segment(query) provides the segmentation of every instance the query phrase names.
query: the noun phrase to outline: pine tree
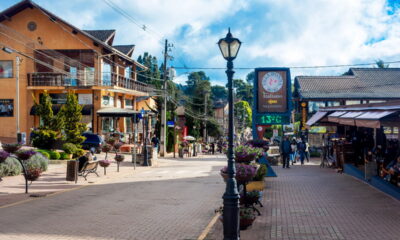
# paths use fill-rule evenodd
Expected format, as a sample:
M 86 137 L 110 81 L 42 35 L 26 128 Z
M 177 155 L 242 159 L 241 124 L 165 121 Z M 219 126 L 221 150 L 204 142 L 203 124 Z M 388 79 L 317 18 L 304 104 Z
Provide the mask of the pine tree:
M 63 117 L 65 121 L 64 128 L 64 139 L 66 142 L 75 144 L 79 146 L 86 138 L 81 135 L 86 129 L 85 123 L 81 123 L 82 117 L 82 107 L 83 106 L 79 105 L 77 97 L 73 91 L 69 91 L 67 95 L 67 99 L 66 104 L 64 104 L 61 110 Z

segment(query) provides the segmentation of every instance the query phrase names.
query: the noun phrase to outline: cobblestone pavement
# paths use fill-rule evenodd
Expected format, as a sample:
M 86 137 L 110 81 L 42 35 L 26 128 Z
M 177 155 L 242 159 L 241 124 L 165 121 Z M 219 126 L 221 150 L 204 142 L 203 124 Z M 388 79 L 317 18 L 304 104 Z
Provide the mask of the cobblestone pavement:
M 295 166 L 290 169 L 275 168 L 278 174 L 278 178 L 267 178 L 267 187 L 264 193 L 263 208 L 258 207 L 262 212 L 262 216 L 258 216 L 252 227 L 247 230 L 241 232 L 241 240 L 266 239 L 286 240 L 291 239 L 325 239 L 338 240 L 342 239 L 349 240 L 400 240 L 400 202 L 348 175 L 336 173 L 333 169 L 321 169 L 317 166 Z M 207 239 L 222 239 L 222 224 L 218 222 Z
M 190 240 L 198 237 L 214 215 L 214 210 L 221 202 L 221 197 L 224 190 L 224 184 L 218 173 L 220 168 L 227 162 L 223 155 L 217 156 L 175 160 L 171 159 L 159 160 L 158 167 L 144 168 L 134 172 L 121 174 L 119 178 L 114 178 L 75 190 L 39 199 L 10 207 L 0 208 L 0 240 L 14 239 L 31 240 L 53 240 L 76 239 L 84 240 L 99 239 L 136 239 L 140 240 L 165 239 Z M 98 171 L 102 174 L 102 168 Z

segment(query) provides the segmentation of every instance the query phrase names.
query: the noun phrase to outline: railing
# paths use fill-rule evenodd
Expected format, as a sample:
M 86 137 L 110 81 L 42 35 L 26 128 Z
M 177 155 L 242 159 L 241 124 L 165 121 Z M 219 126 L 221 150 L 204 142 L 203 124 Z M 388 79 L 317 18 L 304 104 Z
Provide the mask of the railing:
M 148 93 L 150 89 L 148 84 L 143 83 L 130 78 L 127 78 L 117 74 L 113 73 L 109 73 L 106 75 L 103 74 L 103 79 L 98 83 L 95 79 L 95 74 L 88 72 L 80 72 L 73 74 L 69 74 L 49 72 L 39 72 L 35 73 L 28 73 L 28 86 L 75 86 L 79 87 L 92 86 L 115 86 L 119 87 Z

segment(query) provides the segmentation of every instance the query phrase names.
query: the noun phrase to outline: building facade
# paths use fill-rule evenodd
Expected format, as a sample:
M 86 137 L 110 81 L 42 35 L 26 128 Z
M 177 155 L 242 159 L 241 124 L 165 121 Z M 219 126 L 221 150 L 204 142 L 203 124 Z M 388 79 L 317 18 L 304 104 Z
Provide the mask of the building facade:
M 132 132 L 133 125 L 132 118 L 146 105 L 135 100 L 139 97 L 145 97 L 150 95 L 150 88 L 144 83 L 137 81 L 137 70 L 146 68 L 131 58 L 135 45 L 123 45 L 113 46 L 116 30 L 81 30 L 29 0 L 25 0 L 3 11 L 0 15 L 0 46 L 4 50 L 0 52 L 0 108 L 0 140 L 15 140 L 17 133 L 17 115 L 19 119 L 19 131 L 29 135 L 30 129 L 40 126 L 40 119 L 35 113 L 33 98 L 38 100 L 43 92 L 47 91 L 53 99 L 55 113 L 65 101 L 67 92 L 72 90 L 77 94 L 79 102 L 83 107 L 83 120 L 87 125 L 88 129 L 96 133 L 104 133 L 116 130 L 123 132 Z M 19 97 L 17 98 L 17 83 L 18 82 Z M 19 113 L 15 111 L 19 106 Z M 18 65 L 17 59 L 21 60 Z

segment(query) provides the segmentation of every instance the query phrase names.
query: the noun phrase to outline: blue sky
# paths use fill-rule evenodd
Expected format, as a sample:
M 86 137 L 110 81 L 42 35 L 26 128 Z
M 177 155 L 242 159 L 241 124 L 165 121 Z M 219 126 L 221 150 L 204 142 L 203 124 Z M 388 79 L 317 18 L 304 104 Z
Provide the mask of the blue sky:
M 235 67 L 278 67 L 328 65 L 364 63 L 371 63 L 379 59 L 386 61 L 400 61 L 400 1 L 369 0 L 229 0 L 107 0 L 123 9 L 134 21 L 129 21 L 109 6 L 105 0 L 36 0 L 35 2 L 81 29 L 117 29 L 115 44 L 136 44 L 134 58 L 146 51 L 162 60 L 163 39 L 167 38 L 174 46 L 169 53 L 175 57 L 170 65 L 180 67 L 226 67 L 225 61 L 221 56 L 216 42 L 226 35 L 229 26 L 234 36 L 239 38 L 243 43 L 237 58 L 234 63 Z M 291 68 L 292 77 L 299 75 L 336 75 L 347 71 L 348 67 L 335 68 L 303 69 Z M 214 84 L 226 85 L 226 76 L 223 70 L 204 70 Z M 178 71 L 178 78 L 174 81 L 182 83 L 186 80 L 188 72 L 197 70 L 185 69 Z M 0 8 L 4 9 L 18 2 L 17 0 L 1 0 Z M 236 70 L 235 77 L 244 79 L 249 70 Z M 400 64 L 391 64 L 390 67 L 400 67 Z M 146 32 L 138 26 L 146 26 Z

